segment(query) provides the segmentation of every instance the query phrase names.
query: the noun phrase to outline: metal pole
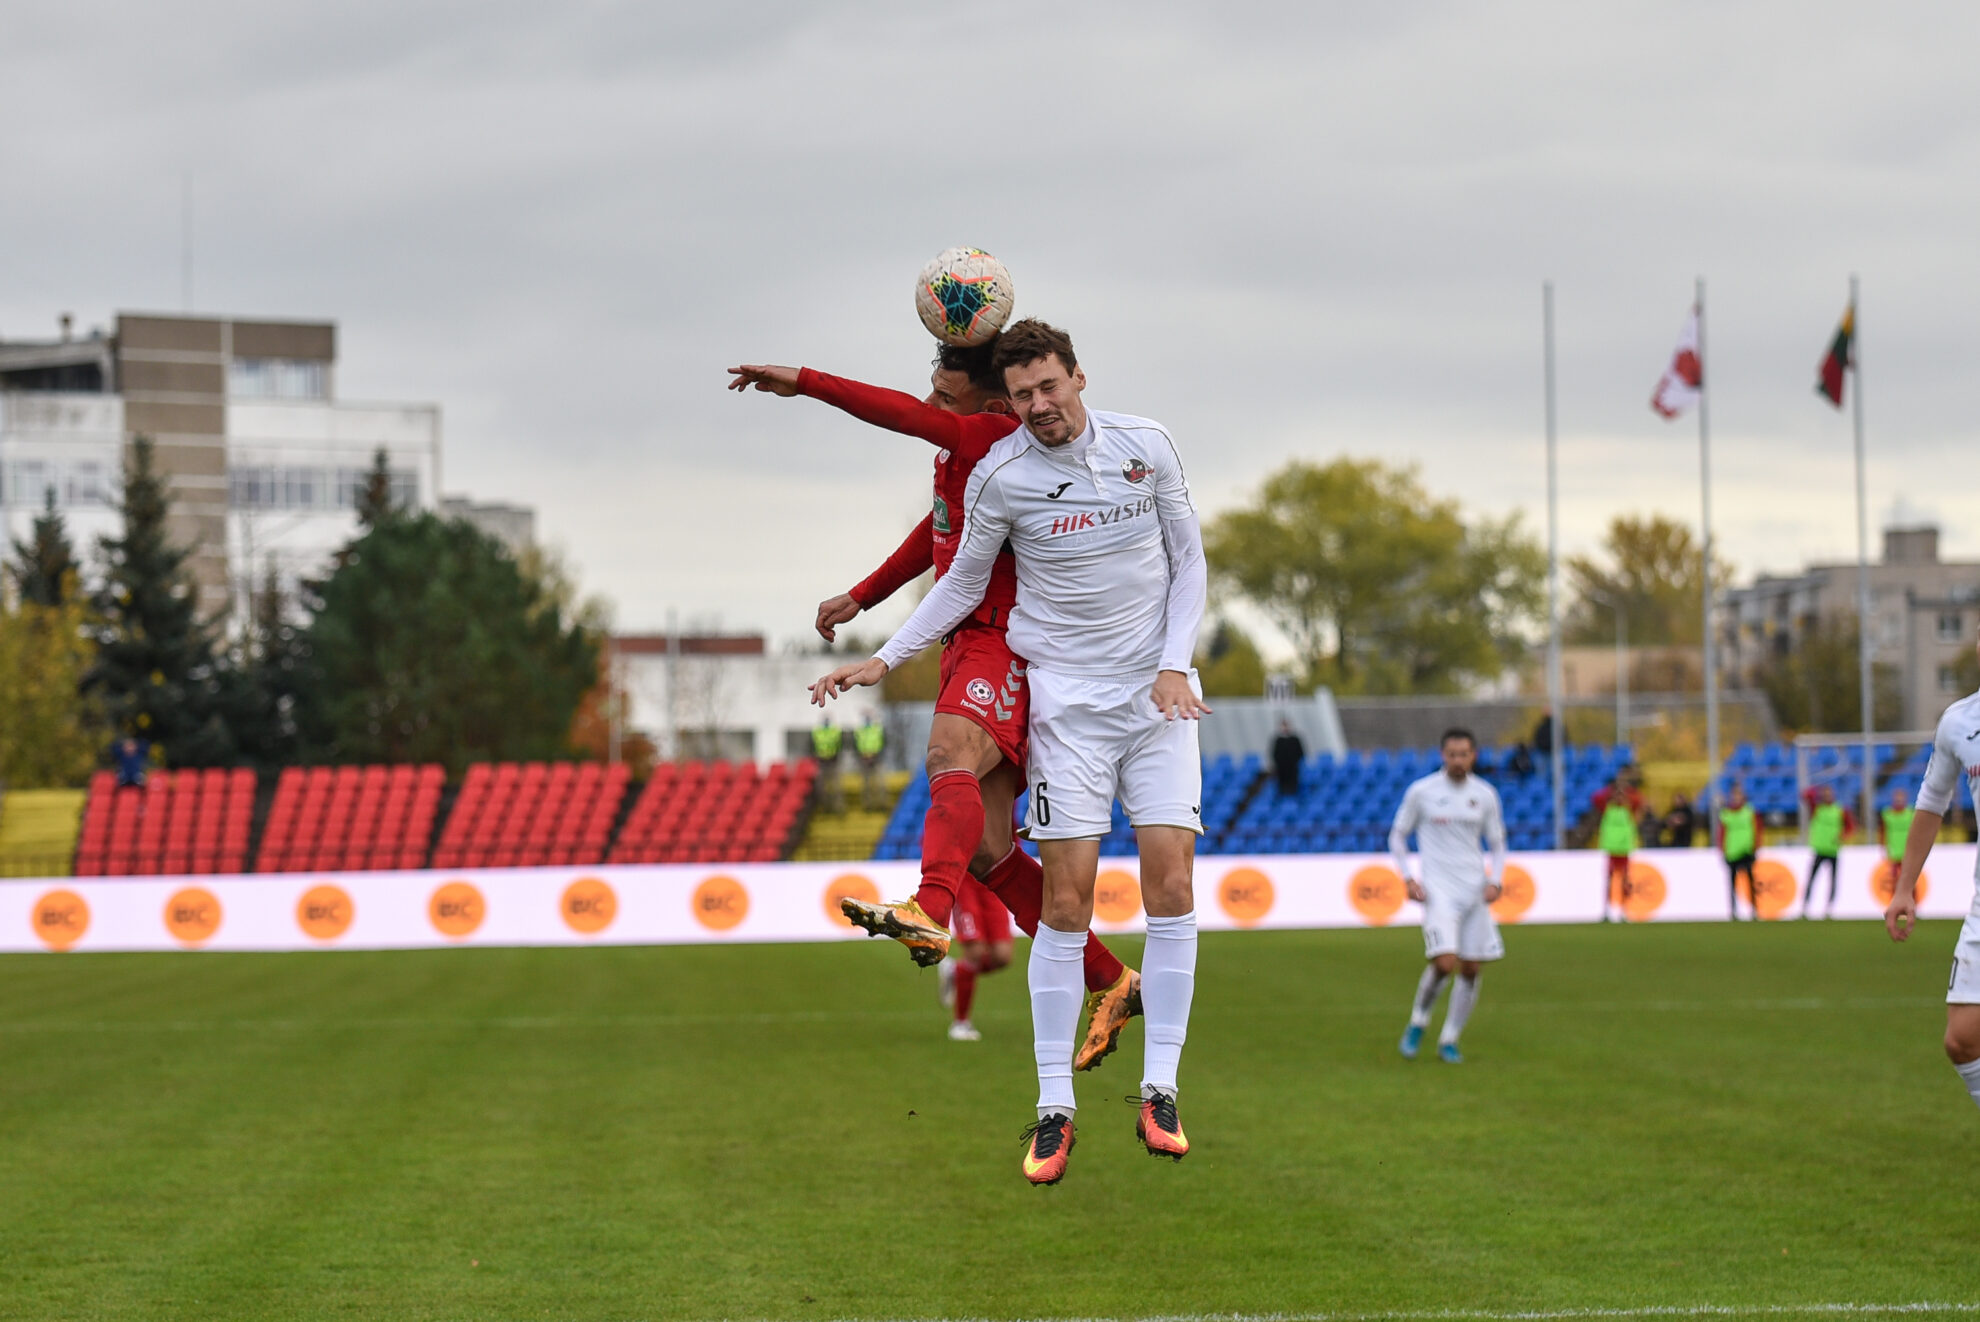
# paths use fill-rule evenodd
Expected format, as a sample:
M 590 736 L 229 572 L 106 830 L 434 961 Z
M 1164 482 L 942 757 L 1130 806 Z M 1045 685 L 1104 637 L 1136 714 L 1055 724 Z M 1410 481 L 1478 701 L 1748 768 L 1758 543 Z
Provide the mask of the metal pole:
M 1627 743 L 1627 733 L 1629 726 L 1629 687 L 1627 631 L 1627 614 L 1621 602 L 1617 601 L 1611 605 L 1616 617 L 1617 637 L 1617 653 L 1616 744 L 1619 748 Z
M 1706 706 L 1708 779 L 1705 790 L 1709 832 L 1717 810 L 1720 757 L 1713 571 L 1713 537 L 1708 403 L 1711 378 L 1706 349 L 1705 281 L 1700 276 L 1696 282 L 1697 343 L 1700 368 L 1700 388 L 1698 406 L 1701 475 L 1703 662 Z
M 1861 712 L 1862 780 L 1861 792 L 1862 818 L 1867 832 L 1874 815 L 1876 795 L 1873 739 L 1875 722 L 1873 684 L 1871 600 L 1868 567 L 1867 498 L 1863 390 L 1860 367 L 1860 319 L 1857 315 L 1858 277 L 1851 274 L 1849 312 L 1852 328 L 1847 366 L 1855 378 L 1853 407 L 1858 545 L 1857 603 L 1859 632 L 1859 676 Z
M 1543 282 L 1543 318 L 1547 503 L 1548 507 L 1548 598 L 1549 638 L 1547 674 L 1552 794 L 1553 846 L 1556 850 L 1564 850 L 1566 837 L 1564 747 L 1565 741 L 1559 589 L 1557 443 L 1553 291 L 1551 281 Z

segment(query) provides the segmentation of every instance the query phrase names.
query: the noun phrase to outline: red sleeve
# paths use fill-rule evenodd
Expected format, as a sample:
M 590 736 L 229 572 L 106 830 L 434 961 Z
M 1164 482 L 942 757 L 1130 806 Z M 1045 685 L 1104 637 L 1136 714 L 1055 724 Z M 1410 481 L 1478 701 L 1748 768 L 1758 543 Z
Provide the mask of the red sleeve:
M 1611 792 L 1607 787 L 1596 792 L 1592 797 L 1593 808 L 1598 812 L 1604 811 L 1611 797 Z
M 877 605 L 933 567 L 932 513 L 924 518 L 883 564 L 864 580 L 850 590 L 849 594 L 864 609 Z
M 1844 812 L 1844 835 L 1853 835 L 1857 829 L 1857 822 L 1850 810 L 1845 807 Z
M 942 410 L 904 393 L 801 368 L 799 379 L 800 392 L 839 408 L 866 423 L 923 439 L 972 461 L 981 459 L 996 442 L 1016 430 L 1017 420 L 1010 415 L 984 413 L 965 416 Z

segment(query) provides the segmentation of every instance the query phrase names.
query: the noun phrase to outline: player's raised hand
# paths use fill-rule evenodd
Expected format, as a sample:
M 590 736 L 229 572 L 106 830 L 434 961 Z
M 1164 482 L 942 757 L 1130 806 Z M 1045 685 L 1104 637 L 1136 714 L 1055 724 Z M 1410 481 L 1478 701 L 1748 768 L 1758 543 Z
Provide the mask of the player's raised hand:
M 799 392 L 799 368 L 776 365 L 746 364 L 728 368 L 731 378 L 726 387 L 739 393 L 751 388 L 783 397 L 795 397 Z
M 876 656 L 862 662 L 839 667 L 810 686 L 810 700 L 814 705 L 825 706 L 828 699 L 857 686 L 869 686 L 879 683 L 888 671 L 886 663 Z
M 835 640 L 835 626 L 852 620 L 863 608 L 849 593 L 842 593 L 820 602 L 814 627 L 821 637 L 829 642 Z
M 1151 692 L 1151 699 L 1167 720 L 1182 719 L 1198 719 L 1212 710 L 1194 691 L 1186 675 L 1178 671 L 1163 670 L 1159 673 Z
M 1916 897 L 1913 889 L 1899 885 L 1895 890 L 1884 916 L 1888 933 L 1893 941 L 1901 942 L 1907 939 L 1916 920 Z

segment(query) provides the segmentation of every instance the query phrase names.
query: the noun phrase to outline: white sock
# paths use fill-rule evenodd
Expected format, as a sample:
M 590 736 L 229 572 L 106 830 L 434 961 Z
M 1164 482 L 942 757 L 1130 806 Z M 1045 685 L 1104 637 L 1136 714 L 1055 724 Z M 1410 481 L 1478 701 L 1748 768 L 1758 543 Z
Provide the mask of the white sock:
M 1040 923 L 1031 949 L 1027 971 L 1034 1024 L 1034 1052 L 1040 1088 L 1037 1110 L 1040 1118 L 1055 1110 L 1069 1116 L 1076 1110 L 1071 1069 L 1080 1012 L 1084 998 L 1083 955 L 1087 932 L 1065 933 Z
M 1980 1057 L 1975 1060 L 1954 1066 L 1976 1103 L 1980 1105 Z
M 1440 1045 L 1453 1045 L 1457 1043 L 1477 1000 L 1480 979 L 1476 977 L 1467 978 L 1460 975 L 1453 987 L 1439 1040 Z
M 1141 976 L 1141 990 L 1145 1021 L 1143 1094 L 1156 1087 L 1174 1095 L 1193 997 L 1198 938 L 1194 911 L 1178 916 L 1148 918 Z
M 1413 1004 L 1409 1022 L 1412 1027 L 1427 1028 L 1432 1017 L 1437 999 L 1449 975 L 1440 971 L 1435 964 L 1427 964 L 1420 980 Z

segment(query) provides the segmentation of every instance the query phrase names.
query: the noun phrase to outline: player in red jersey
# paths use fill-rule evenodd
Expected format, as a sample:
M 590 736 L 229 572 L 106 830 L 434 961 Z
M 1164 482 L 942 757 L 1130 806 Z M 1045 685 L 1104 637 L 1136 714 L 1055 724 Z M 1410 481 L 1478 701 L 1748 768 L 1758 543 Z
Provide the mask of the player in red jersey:
M 940 963 L 942 1004 L 953 1013 L 949 1031 L 950 1040 L 973 1041 L 981 1039 L 971 1017 L 976 978 L 1009 966 L 1013 955 L 1011 913 L 975 876 L 965 874 L 957 893 L 950 926 L 954 936 L 949 957 Z
M 1035 933 L 1042 909 L 1043 877 L 1039 864 L 1012 838 L 1013 809 L 1026 755 L 1027 694 L 1024 662 L 1010 651 L 1004 633 L 1016 593 L 1015 562 L 1008 551 L 999 557 L 981 606 L 947 638 L 942 656 L 941 687 L 926 758 L 931 800 L 923 831 L 922 883 L 912 899 L 876 905 L 847 899 L 846 915 L 870 933 L 895 937 L 924 966 L 940 962 L 951 945 L 949 927 L 964 878 L 974 876 L 1002 902 L 1028 936 Z M 814 371 L 767 364 L 732 367 L 730 388 L 820 399 L 874 425 L 926 440 L 936 446 L 933 510 L 873 574 L 848 592 L 821 603 L 815 626 L 829 642 L 839 626 L 932 568 L 941 576 L 961 542 L 962 495 L 975 464 L 1017 426 L 986 346 L 966 350 L 941 345 L 927 400 Z M 1083 960 L 1091 1020 L 1074 1065 L 1088 1070 L 1113 1050 L 1125 1022 L 1140 1011 L 1138 977 L 1089 931 Z

